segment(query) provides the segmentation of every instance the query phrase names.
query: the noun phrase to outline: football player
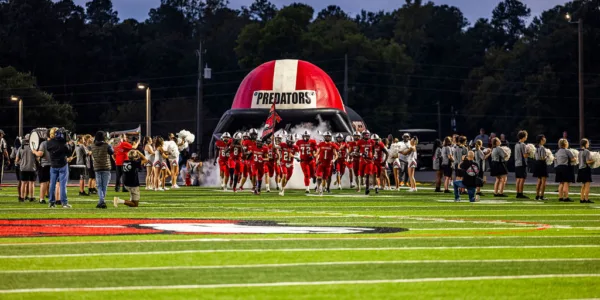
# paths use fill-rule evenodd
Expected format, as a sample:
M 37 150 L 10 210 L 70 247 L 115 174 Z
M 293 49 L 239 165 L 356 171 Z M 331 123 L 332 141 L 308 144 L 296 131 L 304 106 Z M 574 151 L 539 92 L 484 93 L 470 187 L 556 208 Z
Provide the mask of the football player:
M 336 181 L 339 190 L 342 190 L 341 179 L 344 175 L 346 170 L 348 157 L 348 149 L 347 144 L 344 140 L 343 134 L 339 133 L 336 136 L 336 143 L 339 149 L 338 154 L 338 158 L 335 165 L 335 172 L 337 176 L 337 181 Z M 352 176 L 350 180 L 352 183 Z
M 240 178 L 244 173 L 245 164 L 243 156 L 244 152 L 242 144 L 242 133 L 235 133 L 232 141 L 229 148 L 229 174 L 230 178 L 233 178 L 233 188 L 234 192 L 237 192 L 237 185 Z
M 299 147 L 300 152 L 301 168 L 303 172 L 304 176 L 304 182 L 307 194 L 310 193 L 309 185 L 310 183 L 310 179 L 315 177 L 315 171 L 316 164 L 314 158 L 316 154 L 316 150 L 317 146 L 316 141 L 310 138 L 310 134 L 307 130 L 302 135 L 302 140 L 297 141 L 296 145 Z
M 359 176 L 360 156 L 358 142 L 361 138 L 361 134 L 356 130 L 353 134 L 353 141 L 349 142 L 347 145 L 350 151 L 349 160 L 351 161 L 352 167 L 351 169 L 353 174 L 354 174 L 355 182 L 351 182 L 351 188 L 358 186 L 360 192 L 360 187 L 363 182 L 362 177 Z
M 364 177 L 365 189 L 365 195 L 369 195 L 370 191 L 370 176 L 373 175 L 374 168 L 373 163 L 373 157 L 374 155 L 373 150 L 375 142 L 370 138 L 370 131 L 366 130 L 362 132 L 362 138 L 357 143 L 359 150 L 360 161 L 358 173 L 359 177 Z M 359 184 L 357 191 L 360 192 L 360 186 Z
M 265 171 L 265 162 L 268 158 L 268 148 L 264 145 L 262 140 L 256 139 L 256 145 L 251 147 L 249 152 L 251 153 L 252 161 L 252 178 L 255 178 L 256 182 L 256 185 L 253 190 L 255 195 L 260 195 L 263 179 Z
M 332 171 L 338 158 L 338 152 L 339 148 L 336 143 L 332 142 L 332 133 L 328 131 L 323 134 L 324 141 L 319 144 L 317 148 L 316 159 L 317 157 L 317 184 L 318 190 L 320 195 L 323 195 L 323 188 L 327 185 L 327 192 L 330 193 L 330 187 Z
M 294 159 L 300 161 L 298 155 L 300 151 L 299 147 L 295 144 L 296 140 L 295 135 L 291 134 L 287 137 L 287 141 L 284 143 L 280 143 L 281 152 L 279 164 L 280 164 L 282 176 L 281 181 L 281 190 L 279 194 L 280 196 L 284 196 L 284 191 L 286 186 L 288 182 L 292 176 L 294 168 Z
M 251 171 L 252 159 L 249 153 L 249 150 L 256 145 L 255 140 L 258 135 L 255 129 L 251 129 L 250 131 L 244 132 L 243 137 L 242 145 L 244 149 L 244 156 L 245 154 L 244 162 L 244 166 L 243 177 L 240 185 L 239 190 L 243 191 L 243 188 L 249 176 L 251 177 L 252 186 L 255 187 L 255 182 L 252 175 L 251 176 Z M 252 140 L 252 135 L 256 136 L 254 140 Z
M 381 187 L 381 183 L 384 179 L 383 173 L 386 172 L 385 164 L 387 160 L 388 154 L 387 147 L 386 149 L 385 145 L 377 134 L 373 134 L 372 139 L 374 142 L 374 155 L 373 159 L 374 167 L 374 176 L 376 180 L 376 194 Z
M 220 173 L 221 183 L 221 188 L 226 191 L 227 187 L 227 184 L 229 180 L 229 151 L 231 143 L 231 136 L 227 131 L 221 135 L 221 139 L 216 142 L 216 148 L 218 149 L 218 161 Z M 215 160 L 214 164 L 216 167 L 217 160 Z

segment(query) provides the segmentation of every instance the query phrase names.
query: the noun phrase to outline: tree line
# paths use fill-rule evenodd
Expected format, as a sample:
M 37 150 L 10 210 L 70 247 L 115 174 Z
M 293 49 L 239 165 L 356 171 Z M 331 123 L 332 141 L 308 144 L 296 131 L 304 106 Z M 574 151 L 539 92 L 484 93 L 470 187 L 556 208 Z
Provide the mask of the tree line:
M 24 99 L 26 131 L 39 126 L 58 125 L 67 126 L 79 132 L 91 132 L 101 129 L 115 130 L 132 128 L 145 122 L 144 94 L 134 88 L 139 80 L 152 87 L 153 111 L 153 133 L 162 134 L 181 129 L 194 130 L 197 70 L 196 50 L 202 39 L 204 47 L 204 61 L 213 71 L 212 79 L 204 81 L 204 136 L 209 137 L 221 114 L 229 108 L 239 84 L 246 74 L 259 64 L 274 59 L 291 58 L 311 61 L 328 72 L 342 93 L 344 74 L 344 55 L 349 57 L 349 84 L 348 105 L 361 114 L 371 130 L 387 135 L 401 128 L 437 128 L 439 107 L 444 135 L 452 131 L 451 118 L 455 118 L 458 132 L 475 135 L 480 127 L 514 136 L 519 129 L 527 129 L 531 134 L 546 133 L 552 140 L 566 130 L 576 136 L 578 120 L 577 26 L 565 20 L 565 13 L 570 12 L 574 20 L 583 19 L 587 136 L 599 139 L 600 118 L 596 113 L 600 108 L 600 60 L 596 54 L 600 52 L 600 0 L 572 1 L 532 16 L 529 8 L 519 0 L 503 0 L 497 5 L 489 19 L 481 18 L 470 24 L 457 7 L 416 0 L 407 0 L 394 11 L 362 12 L 354 17 L 333 4 L 318 12 L 306 4 L 296 3 L 279 8 L 267 0 L 256 0 L 249 6 L 234 10 L 226 0 L 161 0 L 160 6 L 149 10 L 147 20 L 120 19 L 110 0 L 92 0 L 82 7 L 69 0 L 0 0 L 0 99 L 0 127 L 16 136 L 17 110 L 8 98 L 15 93 Z

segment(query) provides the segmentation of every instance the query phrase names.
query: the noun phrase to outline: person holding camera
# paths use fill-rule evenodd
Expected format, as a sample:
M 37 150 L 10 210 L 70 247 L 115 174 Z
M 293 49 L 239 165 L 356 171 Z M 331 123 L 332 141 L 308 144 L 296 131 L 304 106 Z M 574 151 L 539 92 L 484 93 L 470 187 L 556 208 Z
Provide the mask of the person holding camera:
M 67 163 L 67 157 L 73 152 L 67 144 L 67 131 L 63 128 L 52 128 L 50 131 L 50 140 L 46 143 L 46 148 L 50 155 L 50 161 L 51 165 L 50 172 L 49 208 L 56 208 L 56 196 L 55 194 L 57 179 L 60 184 L 60 195 L 61 203 L 63 208 L 72 208 L 68 203 L 67 194 L 67 184 L 69 177 L 69 167 Z

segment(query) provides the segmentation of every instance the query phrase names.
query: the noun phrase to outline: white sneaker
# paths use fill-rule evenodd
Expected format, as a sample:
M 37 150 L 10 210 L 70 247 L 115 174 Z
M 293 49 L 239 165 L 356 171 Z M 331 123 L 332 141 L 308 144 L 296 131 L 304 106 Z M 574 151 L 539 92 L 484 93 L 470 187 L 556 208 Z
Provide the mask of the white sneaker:
M 319 191 L 319 196 L 323 196 L 323 188 L 320 188 Z
M 353 189 L 357 186 L 353 183 L 352 182 L 350 188 Z
M 409 192 L 411 193 L 416 191 L 415 190 L 411 188 L 407 191 Z
M 342 190 L 342 186 L 340 185 L 338 185 L 338 189 L 341 190 Z
M 279 193 L 280 196 L 284 196 L 284 192 L 282 189 Z
M 64 205 L 62 205 L 62 209 L 63 208 L 69 209 L 73 207 L 72 206 L 68 204 Z
M 158 188 L 158 189 L 155 190 L 157 191 L 164 191 L 166 190 L 162 188 Z
M 118 207 L 118 199 L 119 199 L 118 197 L 114 197 L 113 199 L 113 203 L 114 207 Z
M 170 188 L 165 187 L 164 190 L 166 191 L 170 190 Z
M 306 194 L 309 194 L 310 193 L 310 189 L 307 187 L 305 191 Z
M 267 187 L 266 192 L 271 192 L 270 188 L 268 188 Z
M 171 187 L 174 189 L 179 189 L 180 187 L 176 184 Z

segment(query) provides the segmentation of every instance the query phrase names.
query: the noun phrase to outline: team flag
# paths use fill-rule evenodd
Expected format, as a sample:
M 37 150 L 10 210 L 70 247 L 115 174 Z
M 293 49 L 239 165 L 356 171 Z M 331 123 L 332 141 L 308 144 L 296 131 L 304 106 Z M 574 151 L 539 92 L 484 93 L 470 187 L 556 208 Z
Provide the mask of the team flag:
M 273 103 L 270 109 L 269 114 L 265 123 L 266 123 L 266 127 L 263 132 L 262 135 L 262 139 L 264 139 L 268 137 L 273 134 L 275 126 L 277 123 L 281 122 L 281 117 L 277 114 L 276 109 L 275 103 Z

